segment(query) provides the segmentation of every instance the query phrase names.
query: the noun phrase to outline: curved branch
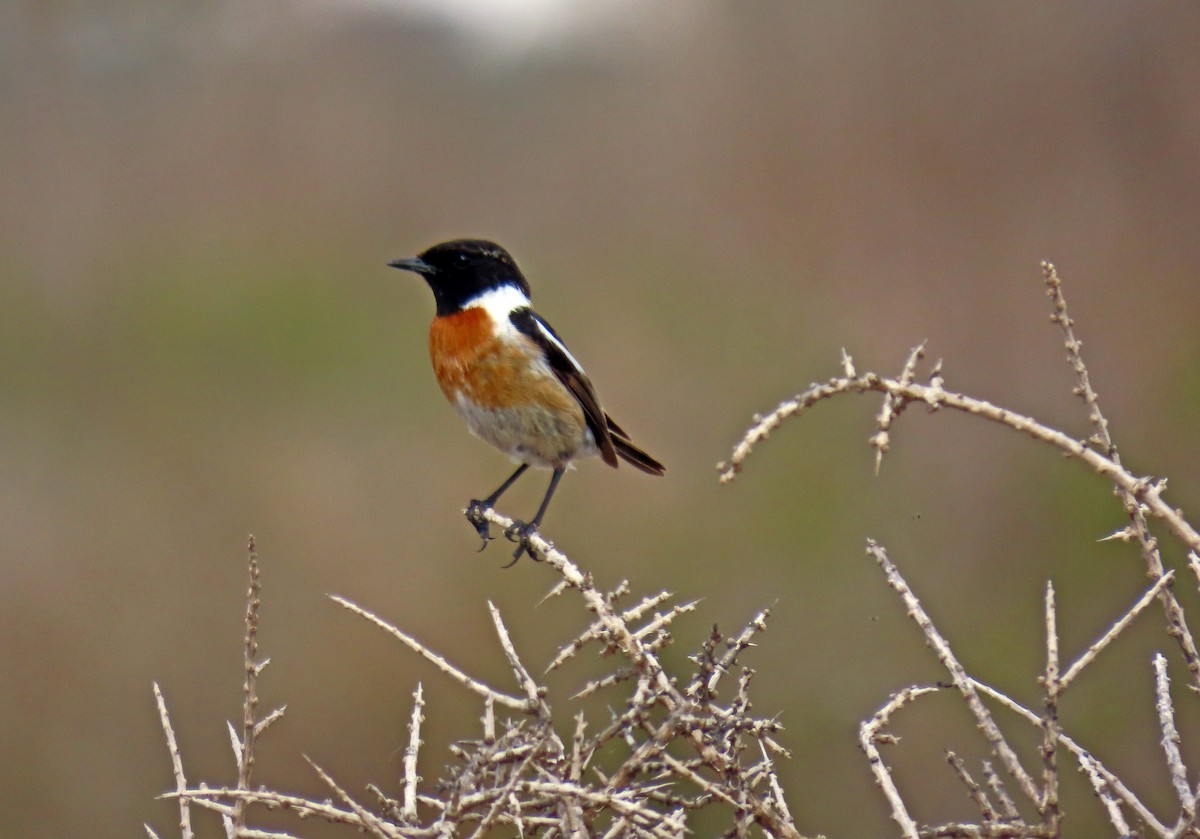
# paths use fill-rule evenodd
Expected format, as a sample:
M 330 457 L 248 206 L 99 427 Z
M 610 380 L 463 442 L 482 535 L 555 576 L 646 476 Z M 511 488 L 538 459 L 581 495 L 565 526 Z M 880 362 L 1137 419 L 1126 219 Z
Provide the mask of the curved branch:
M 1150 515 L 1162 521 L 1189 550 L 1200 552 L 1200 535 L 1183 516 L 1182 511 L 1167 504 L 1162 497 L 1166 482 L 1135 476 L 1118 463 L 1081 442 L 1028 416 L 997 406 L 987 401 L 944 389 L 939 381 L 926 385 L 866 373 L 856 377 L 835 377 L 824 384 L 814 385 L 802 393 L 782 403 L 769 414 L 757 420 L 734 448 L 730 460 L 719 465 L 721 482 L 726 483 L 734 479 L 757 444 L 764 440 L 786 419 L 799 415 L 818 402 L 848 393 L 882 393 L 906 403 L 923 402 L 933 410 L 945 407 L 983 418 L 1041 441 L 1082 462 L 1146 507 Z

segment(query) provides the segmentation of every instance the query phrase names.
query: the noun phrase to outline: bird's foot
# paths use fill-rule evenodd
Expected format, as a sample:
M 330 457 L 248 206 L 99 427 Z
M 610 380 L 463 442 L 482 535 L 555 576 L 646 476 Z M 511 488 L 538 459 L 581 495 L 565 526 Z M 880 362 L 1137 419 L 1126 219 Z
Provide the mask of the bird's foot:
M 472 499 L 466 510 L 466 517 L 475 529 L 482 541 L 479 551 L 484 550 L 493 538 L 490 532 L 490 524 L 485 514 L 493 509 L 491 504 L 484 500 Z
M 539 561 L 530 542 L 532 536 L 537 535 L 539 526 L 537 522 L 529 522 L 516 521 L 504 531 L 505 537 L 510 541 L 519 544 L 513 555 L 513 561 L 502 567 L 509 568 L 518 561 L 523 553 L 527 553 L 532 561 Z

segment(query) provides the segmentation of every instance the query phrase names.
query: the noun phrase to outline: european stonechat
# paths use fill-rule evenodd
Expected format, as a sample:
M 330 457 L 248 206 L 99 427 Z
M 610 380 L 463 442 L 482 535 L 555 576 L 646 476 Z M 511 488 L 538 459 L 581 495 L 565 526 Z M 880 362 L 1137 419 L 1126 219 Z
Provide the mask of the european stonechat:
M 532 521 L 515 523 L 504 535 L 519 543 L 512 562 L 529 550 L 528 537 L 536 532 L 566 468 L 573 460 L 598 454 L 607 465 L 617 467 L 620 458 L 648 474 L 663 475 L 664 466 L 632 443 L 627 433 L 603 411 L 589 378 L 554 330 L 532 309 L 530 286 L 508 251 L 493 242 L 481 240 L 457 240 L 435 245 L 414 258 L 392 261 L 389 266 L 421 274 L 433 291 L 437 308 L 428 339 L 436 380 L 448 400 L 464 418 L 471 432 L 520 464 L 514 473 L 491 495 L 471 501 L 466 513 L 486 545 L 491 536 L 484 515 L 530 466 L 554 470 L 545 496 Z

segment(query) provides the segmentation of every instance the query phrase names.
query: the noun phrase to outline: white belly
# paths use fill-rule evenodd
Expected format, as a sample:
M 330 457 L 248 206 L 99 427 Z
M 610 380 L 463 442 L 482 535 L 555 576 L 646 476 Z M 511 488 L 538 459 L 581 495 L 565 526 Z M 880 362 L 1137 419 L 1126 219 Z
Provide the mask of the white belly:
M 558 468 L 577 458 L 598 454 L 593 435 L 583 419 L 581 410 L 577 415 L 566 416 L 537 406 L 525 406 L 518 408 L 491 408 L 479 406 L 459 392 L 454 404 L 474 435 L 487 442 L 516 461 L 542 468 Z

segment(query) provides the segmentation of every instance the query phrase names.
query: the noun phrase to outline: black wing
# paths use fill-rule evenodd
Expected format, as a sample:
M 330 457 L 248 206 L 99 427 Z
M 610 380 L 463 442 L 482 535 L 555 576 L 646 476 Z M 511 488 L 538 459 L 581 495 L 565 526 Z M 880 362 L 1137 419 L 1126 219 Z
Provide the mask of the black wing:
M 580 404 L 588 427 L 591 431 L 604 462 L 615 468 L 617 464 L 617 453 L 610 430 L 609 420 L 601 408 L 590 380 L 551 327 L 530 308 L 521 308 L 510 313 L 509 319 L 521 333 L 532 340 L 543 351 L 552 370 L 561 383 L 570 391 Z

